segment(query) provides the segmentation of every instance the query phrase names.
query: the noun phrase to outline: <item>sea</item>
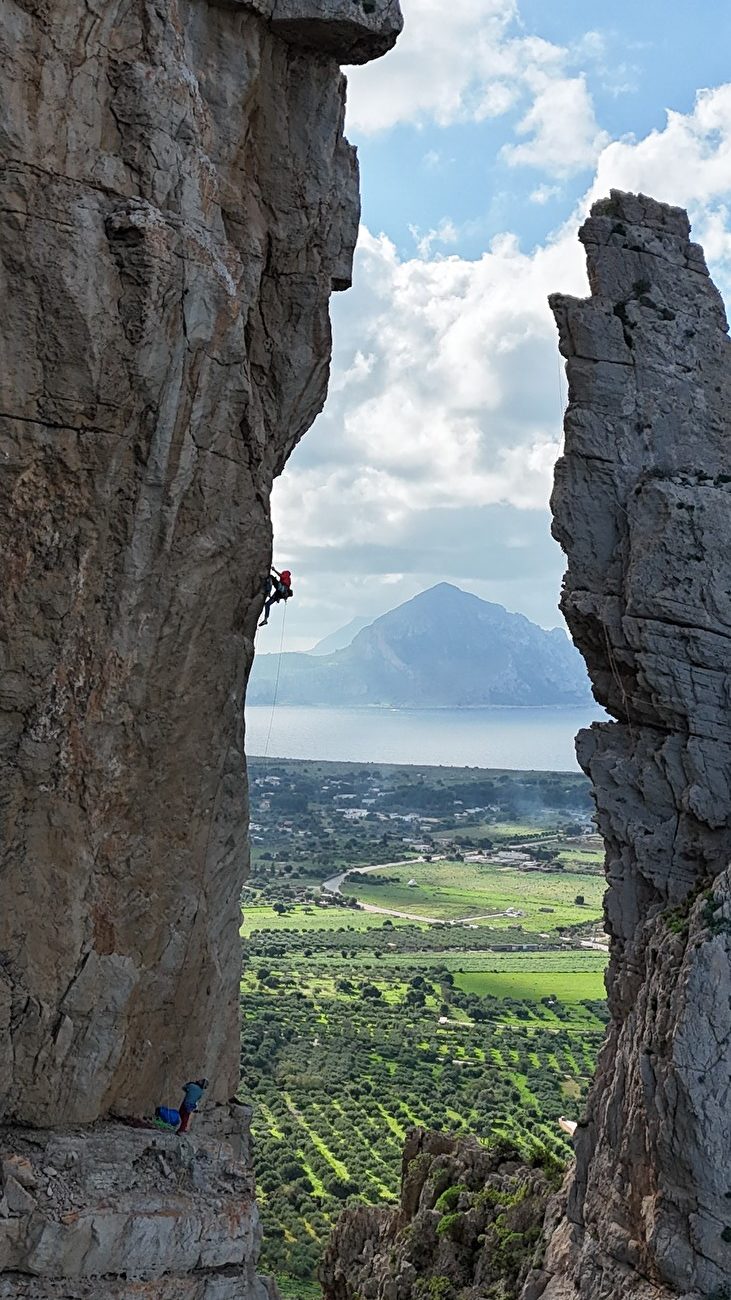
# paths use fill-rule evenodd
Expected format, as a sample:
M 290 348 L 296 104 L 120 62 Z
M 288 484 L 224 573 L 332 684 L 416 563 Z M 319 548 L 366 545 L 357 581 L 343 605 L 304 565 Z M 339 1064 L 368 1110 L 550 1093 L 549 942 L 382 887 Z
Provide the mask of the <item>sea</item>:
M 344 761 L 501 768 L 521 770 L 578 771 L 574 748 L 575 732 L 595 721 L 607 721 L 607 714 L 597 705 L 580 708 L 491 708 L 457 709 L 324 708 L 279 706 L 246 707 L 246 749 L 248 756 Z

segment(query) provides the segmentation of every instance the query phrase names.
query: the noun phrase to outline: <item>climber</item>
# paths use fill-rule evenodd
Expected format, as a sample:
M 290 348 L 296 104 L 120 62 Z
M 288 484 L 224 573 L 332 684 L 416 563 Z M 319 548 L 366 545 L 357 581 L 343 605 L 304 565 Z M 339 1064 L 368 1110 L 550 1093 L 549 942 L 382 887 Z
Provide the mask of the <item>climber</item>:
M 280 572 L 272 566 L 272 572 L 276 577 L 266 577 L 264 584 L 264 593 L 266 597 L 264 608 L 264 617 L 258 626 L 263 627 L 268 623 L 270 610 L 273 604 L 289 599 L 293 594 L 290 571 L 286 569 Z
M 180 1124 L 177 1131 L 181 1133 L 187 1132 L 191 1114 L 198 1110 L 198 1104 L 208 1086 L 208 1080 L 204 1078 L 186 1083 L 183 1088 L 183 1100 L 179 1108 Z

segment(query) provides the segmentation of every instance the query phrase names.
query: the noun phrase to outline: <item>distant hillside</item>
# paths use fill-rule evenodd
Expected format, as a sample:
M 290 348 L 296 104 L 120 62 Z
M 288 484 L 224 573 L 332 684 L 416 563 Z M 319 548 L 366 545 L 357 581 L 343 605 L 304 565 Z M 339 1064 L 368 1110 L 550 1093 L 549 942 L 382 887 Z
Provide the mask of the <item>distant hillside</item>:
M 528 706 L 576 706 L 592 701 L 584 663 L 563 630 L 544 630 L 524 617 L 443 582 L 382 616 L 361 630 L 346 647 L 327 654 L 290 653 L 282 655 L 277 702 L 286 704 L 345 706 L 378 705 L 395 707 Z M 247 693 L 248 704 L 271 704 L 279 657 L 275 654 L 257 654 Z
M 354 618 L 345 625 L 321 640 L 306 653 L 313 655 L 325 655 L 347 647 L 351 644 L 358 632 L 371 623 L 372 619 L 363 616 Z

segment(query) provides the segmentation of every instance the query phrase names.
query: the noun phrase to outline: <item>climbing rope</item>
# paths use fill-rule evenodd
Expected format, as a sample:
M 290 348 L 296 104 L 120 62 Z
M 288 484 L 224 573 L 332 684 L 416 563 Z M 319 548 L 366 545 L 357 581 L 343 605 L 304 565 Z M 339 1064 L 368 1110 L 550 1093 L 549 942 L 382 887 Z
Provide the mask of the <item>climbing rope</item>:
M 281 668 L 286 620 L 287 604 L 285 599 L 282 621 L 282 628 L 280 641 L 279 654 L 269 726 L 264 753 L 264 757 L 268 757 L 269 747 L 271 736 L 277 699 Z

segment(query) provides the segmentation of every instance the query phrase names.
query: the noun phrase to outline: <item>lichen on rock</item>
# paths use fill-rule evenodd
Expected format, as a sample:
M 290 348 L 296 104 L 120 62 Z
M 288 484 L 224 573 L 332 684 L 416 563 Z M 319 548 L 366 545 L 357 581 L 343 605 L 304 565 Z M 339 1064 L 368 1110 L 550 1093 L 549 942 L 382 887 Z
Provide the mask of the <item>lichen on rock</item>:
M 729 515 L 731 508 L 731 351 L 724 308 L 683 212 L 641 196 L 617 193 L 595 205 L 580 234 L 587 252 L 590 298 L 552 297 L 569 383 L 564 454 L 558 463 L 553 497 L 554 531 L 569 560 L 561 604 L 575 642 L 584 654 L 597 698 L 615 719 L 579 734 L 577 754 L 593 785 L 599 829 L 606 844 L 606 920 L 612 948 L 607 984 L 612 1019 L 584 1120 L 576 1132 L 576 1163 L 563 1215 L 555 1221 L 544 1263 L 525 1288 L 524 1300 L 722 1299 L 731 1283 L 731 1129 L 728 1123 L 731 1052 L 731 717 L 729 709 L 728 649 L 731 630 Z

